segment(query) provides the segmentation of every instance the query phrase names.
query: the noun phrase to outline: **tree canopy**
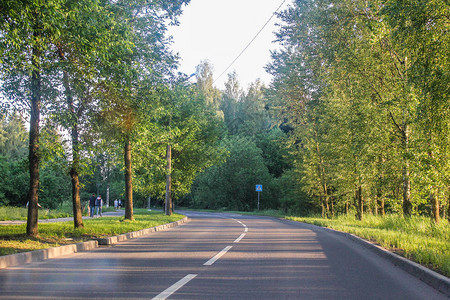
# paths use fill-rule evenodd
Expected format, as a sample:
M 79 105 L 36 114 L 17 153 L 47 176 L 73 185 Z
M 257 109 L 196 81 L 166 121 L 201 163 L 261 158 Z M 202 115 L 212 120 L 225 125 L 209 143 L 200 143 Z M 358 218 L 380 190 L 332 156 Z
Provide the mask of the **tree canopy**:
M 174 198 L 175 205 L 214 209 L 257 210 L 256 184 L 262 184 L 261 208 L 301 214 L 318 213 L 330 218 L 341 213 L 354 214 L 360 220 L 367 214 L 401 213 L 406 217 L 416 214 L 428 214 L 437 222 L 450 213 L 450 190 L 449 21 L 449 4 L 445 1 L 380 0 L 366 1 L 295 0 L 285 11 L 278 13 L 280 25 L 275 38 L 280 44 L 265 69 L 274 76 L 268 87 L 257 79 L 246 89 L 241 87 L 237 72 L 230 73 L 223 89 L 213 86 L 213 64 L 202 60 L 193 75 L 177 73 L 178 57 L 171 51 L 167 28 L 175 24 L 188 0 L 164 1 L 6 1 L 0 11 L 0 69 L 2 114 L 0 121 L 0 205 L 22 206 L 30 202 L 27 234 L 37 236 L 38 202 L 46 207 L 55 207 L 64 202 L 72 202 L 75 227 L 82 227 L 82 205 L 92 193 L 103 194 L 107 205 L 115 198 L 125 202 L 127 219 L 133 220 L 133 206 L 145 206 L 149 196 L 159 205 Z

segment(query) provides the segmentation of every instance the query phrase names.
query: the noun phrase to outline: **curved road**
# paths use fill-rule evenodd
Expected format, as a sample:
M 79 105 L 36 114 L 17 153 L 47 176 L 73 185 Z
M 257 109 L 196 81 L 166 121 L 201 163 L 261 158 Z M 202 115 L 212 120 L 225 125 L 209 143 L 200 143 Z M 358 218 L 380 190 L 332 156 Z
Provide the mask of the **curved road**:
M 187 224 L 167 231 L 157 232 L 141 238 L 87 252 L 78 253 L 42 262 L 0 270 L 0 299 L 96 298 L 107 299 L 117 298 L 128 299 L 334 299 L 449 299 L 424 283 L 350 240 L 321 230 L 311 230 L 307 225 L 270 218 L 213 213 L 183 212 L 191 218 Z

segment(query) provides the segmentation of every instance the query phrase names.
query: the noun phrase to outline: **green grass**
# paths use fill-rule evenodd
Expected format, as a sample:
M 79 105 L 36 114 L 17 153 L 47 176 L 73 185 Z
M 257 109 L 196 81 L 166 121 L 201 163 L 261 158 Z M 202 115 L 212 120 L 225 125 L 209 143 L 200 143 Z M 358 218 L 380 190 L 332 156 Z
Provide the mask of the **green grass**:
M 85 241 L 100 237 L 107 237 L 151 227 L 176 221 L 184 217 L 178 214 L 174 214 L 170 217 L 165 215 L 161 212 L 150 212 L 145 209 L 134 209 L 134 221 L 130 221 L 126 220 L 122 217 L 106 217 L 83 220 L 84 228 L 78 229 L 73 229 L 73 222 L 40 223 L 38 228 L 39 232 L 38 238 L 30 238 L 26 236 L 26 224 L 16 225 L 0 226 L 0 255 L 5 255 L 29 251 Z

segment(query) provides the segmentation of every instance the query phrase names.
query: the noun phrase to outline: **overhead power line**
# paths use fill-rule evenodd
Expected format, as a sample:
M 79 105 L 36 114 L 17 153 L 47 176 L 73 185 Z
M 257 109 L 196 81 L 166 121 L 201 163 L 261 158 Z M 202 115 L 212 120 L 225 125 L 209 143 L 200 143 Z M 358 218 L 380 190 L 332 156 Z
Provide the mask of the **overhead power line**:
M 263 30 L 275 15 L 282 6 L 286 1 L 287 0 L 283 0 L 282 2 L 277 9 L 273 13 L 267 21 L 256 34 L 252 39 L 238 55 L 223 72 L 214 80 L 213 84 L 232 66 L 247 49 L 258 36 Z

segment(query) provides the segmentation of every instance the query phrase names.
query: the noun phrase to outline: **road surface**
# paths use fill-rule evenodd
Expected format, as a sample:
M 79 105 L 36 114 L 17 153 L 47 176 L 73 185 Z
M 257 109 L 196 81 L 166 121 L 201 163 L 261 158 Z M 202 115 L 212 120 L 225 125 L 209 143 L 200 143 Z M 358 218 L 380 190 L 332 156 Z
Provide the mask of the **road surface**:
M 191 218 L 187 224 L 167 231 L 159 232 L 112 246 L 66 256 L 28 265 L 0 270 L 0 299 L 37 299 L 86 299 L 251 299 L 448 299 L 447 297 L 363 247 L 347 239 L 321 230 L 313 231 L 303 224 L 263 217 L 210 213 L 184 212 Z

